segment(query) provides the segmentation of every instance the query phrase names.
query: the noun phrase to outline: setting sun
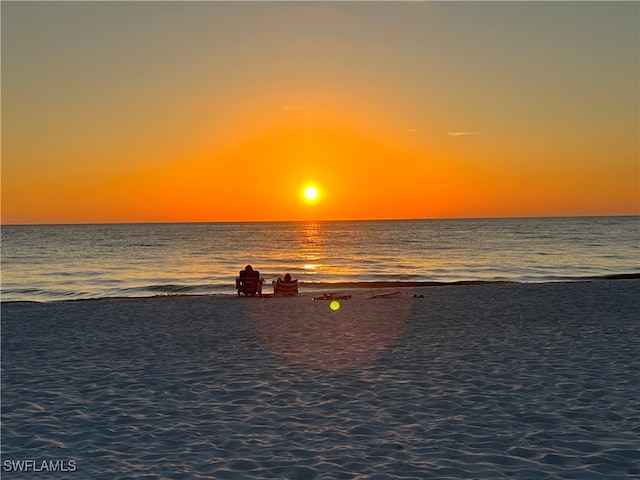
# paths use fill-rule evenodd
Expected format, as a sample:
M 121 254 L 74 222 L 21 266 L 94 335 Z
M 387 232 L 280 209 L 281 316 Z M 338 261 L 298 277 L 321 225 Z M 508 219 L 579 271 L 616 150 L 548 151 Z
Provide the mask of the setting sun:
M 304 194 L 305 198 L 309 201 L 314 201 L 317 199 L 318 195 L 318 191 L 315 187 L 311 186 L 310 186 L 305 189 Z

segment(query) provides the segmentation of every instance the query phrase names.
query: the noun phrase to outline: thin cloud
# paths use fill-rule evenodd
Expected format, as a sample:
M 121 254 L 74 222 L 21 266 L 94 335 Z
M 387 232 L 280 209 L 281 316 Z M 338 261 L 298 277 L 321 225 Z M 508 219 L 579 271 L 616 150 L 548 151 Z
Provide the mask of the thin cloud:
M 479 132 L 469 131 L 460 131 L 456 132 L 447 132 L 447 136 L 452 137 L 471 136 L 480 134 Z
M 405 133 L 417 133 L 421 130 L 417 129 L 407 129 L 403 131 L 405 131 Z

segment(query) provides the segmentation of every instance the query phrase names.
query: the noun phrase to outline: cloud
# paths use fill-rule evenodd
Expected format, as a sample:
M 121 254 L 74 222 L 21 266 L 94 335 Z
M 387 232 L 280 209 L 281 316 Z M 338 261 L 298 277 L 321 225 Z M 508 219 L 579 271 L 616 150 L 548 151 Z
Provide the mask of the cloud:
M 407 129 L 403 131 L 406 133 L 417 133 L 421 130 L 417 129 Z
M 478 135 L 480 134 L 479 132 L 467 131 L 459 131 L 455 132 L 447 132 L 447 136 L 451 137 L 470 136 L 474 135 Z

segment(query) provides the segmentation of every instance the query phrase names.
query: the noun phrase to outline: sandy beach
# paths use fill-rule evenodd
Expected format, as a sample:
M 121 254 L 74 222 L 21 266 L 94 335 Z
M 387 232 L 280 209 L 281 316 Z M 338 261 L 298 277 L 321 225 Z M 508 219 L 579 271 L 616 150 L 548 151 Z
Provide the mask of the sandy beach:
M 2 477 L 9 479 L 256 479 L 627 479 L 640 477 L 640 279 L 591 282 L 446 286 L 402 290 L 396 297 L 367 299 L 371 292 L 359 290 L 331 310 L 329 301 L 313 301 L 308 293 L 296 298 L 242 299 L 231 296 L 196 296 L 2 304 Z

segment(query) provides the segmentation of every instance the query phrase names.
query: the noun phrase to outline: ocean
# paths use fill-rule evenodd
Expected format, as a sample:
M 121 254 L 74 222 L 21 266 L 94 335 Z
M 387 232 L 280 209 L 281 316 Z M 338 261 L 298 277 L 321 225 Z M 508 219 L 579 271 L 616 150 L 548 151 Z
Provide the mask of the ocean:
M 536 218 L 307 222 L 42 225 L 4 225 L 1 230 L 1 301 L 50 301 L 115 297 L 139 297 L 163 295 L 235 295 L 234 279 L 245 265 L 250 264 L 266 279 L 264 292 L 271 292 L 271 281 L 287 273 L 300 280 L 302 291 L 321 291 L 459 282 L 549 282 L 623 276 L 640 276 L 640 216 L 622 217 Z

